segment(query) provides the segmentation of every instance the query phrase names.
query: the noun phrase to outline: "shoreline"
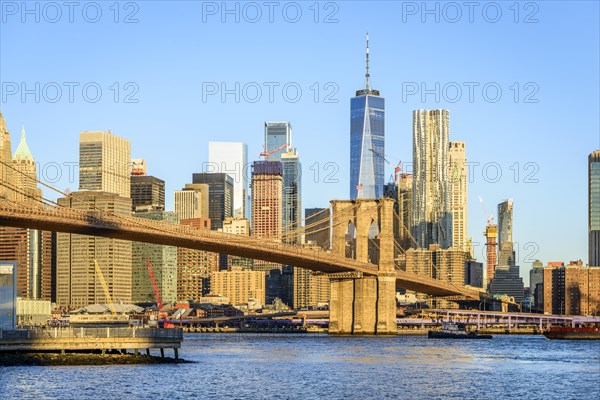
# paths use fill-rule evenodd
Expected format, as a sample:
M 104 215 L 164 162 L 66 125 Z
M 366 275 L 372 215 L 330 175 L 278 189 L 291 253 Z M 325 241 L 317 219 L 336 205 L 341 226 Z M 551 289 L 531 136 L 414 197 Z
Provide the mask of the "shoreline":
M 71 353 L 62 354 L 56 353 L 0 353 L 0 367 L 21 366 L 81 366 L 104 365 L 137 365 L 160 364 L 173 364 L 192 363 L 192 361 L 167 357 L 129 354 L 109 354 Z

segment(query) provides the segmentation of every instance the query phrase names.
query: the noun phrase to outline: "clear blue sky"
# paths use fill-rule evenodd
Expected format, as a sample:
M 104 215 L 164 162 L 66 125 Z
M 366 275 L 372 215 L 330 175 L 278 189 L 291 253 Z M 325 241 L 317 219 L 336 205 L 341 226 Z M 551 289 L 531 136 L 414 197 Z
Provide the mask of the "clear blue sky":
M 364 84 L 364 31 L 370 33 L 372 85 L 386 98 L 386 153 L 391 162 L 412 162 L 412 109 L 449 108 L 452 140 L 466 141 L 468 161 L 476 163 L 469 187 L 469 235 L 482 244 L 485 217 L 477 196 L 483 197 L 488 211 L 496 213 L 497 203 L 506 198 L 514 198 L 514 234 L 523 275 L 527 275 L 532 259 L 553 260 L 587 259 L 587 155 L 599 147 L 599 7 L 596 1 L 568 2 L 552 1 L 530 2 L 499 2 L 501 15 L 492 3 L 480 2 L 472 11 L 458 1 L 460 8 L 430 1 L 426 6 L 438 14 L 425 14 L 421 2 L 319 2 L 278 2 L 270 18 L 268 4 L 227 3 L 233 14 L 223 14 L 222 2 L 170 1 L 121 2 L 116 16 L 114 2 L 100 2 L 101 17 L 94 6 L 81 2 L 71 11 L 63 5 L 61 11 L 37 2 L 27 2 L 33 13 L 26 13 L 21 2 L 1 2 L 0 60 L 1 106 L 16 147 L 22 122 L 26 126 L 30 148 L 39 165 L 42 178 L 60 188 L 78 189 L 77 177 L 70 182 L 64 165 L 62 178 L 55 182 L 56 165 L 78 161 L 78 137 L 80 130 L 109 130 L 132 141 L 132 157 L 147 159 L 149 173 L 167 181 L 168 208 L 172 206 L 172 192 L 190 180 L 207 159 L 207 141 L 243 141 L 248 144 L 250 162 L 261 152 L 264 120 L 289 120 L 304 167 L 303 207 L 324 207 L 331 198 L 348 198 L 349 130 L 349 100 Z M 222 102 L 220 95 L 207 95 L 212 82 L 233 89 L 240 83 L 240 103 L 230 93 Z M 324 181 L 328 161 L 339 165 L 335 183 Z M 272 103 L 269 98 L 268 82 L 276 82 Z M 421 84 L 434 91 L 421 99 Z M 302 96 L 294 104 L 295 86 L 302 88 Z M 67 82 L 77 82 L 71 101 Z M 95 86 L 102 88 L 102 94 L 94 104 Z M 33 91 L 22 99 L 22 84 Z M 321 167 L 317 183 L 314 176 L 315 162 Z M 125 96 L 137 90 L 130 98 L 139 102 L 125 103 Z M 259 99 L 253 81 L 263 88 Z M 474 250 L 479 257 L 483 251 L 481 244 Z M 281 89 L 288 83 L 287 100 Z M 87 99 L 81 91 L 89 83 Z M 120 90 L 115 103 L 115 81 Z M 503 175 L 495 180 L 497 165 Z M 439 102 L 434 96 L 439 81 Z M 338 103 L 324 101 L 327 94 Z M 469 84 L 475 89 L 469 100 Z M 499 87 L 503 94 L 494 102 Z M 457 99 L 456 86 L 463 92 Z M 63 93 L 57 98 L 56 85 Z M 318 85 L 319 99 L 313 98 Z M 411 94 L 417 84 L 419 94 Z

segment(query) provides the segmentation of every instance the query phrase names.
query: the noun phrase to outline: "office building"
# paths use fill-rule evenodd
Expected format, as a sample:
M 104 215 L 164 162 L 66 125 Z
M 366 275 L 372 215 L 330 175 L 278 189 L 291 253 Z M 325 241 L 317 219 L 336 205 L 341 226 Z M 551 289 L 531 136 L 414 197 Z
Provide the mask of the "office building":
M 483 264 L 472 260 L 467 260 L 465 263 L 465 277 L 464 284 L 467 285 L 479 288 L 484 288 L 484 273 Z
M 208 147 L 208 162 L 205 166 L 204 173 L 225 173 L 231 177 L 233 182 L 233 218 L 249 218 L 250 211 L 247 209 L 249 192 L 249 180 L 247 154 L 247 144 L 239 142 L 209 142 Z
M 229 217 L 233 217 L 233 179 L 227 173 L 193 173 L 193 184 L 204 184 L 208 185 L 209 191 L 209 203 L 208 210 L 211 221 L 211 230 L 217 230 L 222 229 L 224 220 Z
M 16 300 L 17 296 L 16 291 L 16 263 L 0 261 L 0 331 L 5 330 L 13 330 L 16 326 Z
M 110 295 L 114 302 L 130 303 L 132 295 L 132 241 L 58 232 L 57 237 L 57 260 L 56 275 L 57 304 L 62 307 L 80 308 L 91 304 L 101 303 L 105 304 L 109 301 L 105 296 L 100 277 L 96 274 L 95 264 L 96 260 L 108 286 Z M 58 205 L 81 211 L 104 211 L 118 215 L 131 216 L 131 199 L 107 192 L 86 190 L 87 191 L 74 192 L 68 197 L 58 199 Z
M 414 110 L 413 115 L 413 175 L 412 234 L 420 248 L 427 248 L 432 244 L 438 244 L 443 249 L 451 247 L 453 241 L 450 190 L 450 182 L 448 178 L 449 164 L 449 112 L 445 110 Z
M 298 154 L 295 148 L 281 155 L 282 175 L 282 226 L 283 240 L 288 243 L 299 244 L 301 240 L 300 226 L 302 222 L 301 182 L 301 166 Z
M 247 304 L 253 301 L 261 305 L 265 304 L 265 272 L 242 270 L 232 270 L 230 271 L 220 271 L 211 273 L 211 294 L 224 296 L 229 299 L 230 304 L 235 305 Z
M 196 301 L 210 292 L 210 274 L 219 269 L 219 254 L 201 250 L 182 248 L 177 248 L 177 301 Z M 180 224 L 190 226 L 199 229 L 211 229 L 210 225 L 211 221 L 209 218 L 197 218 L 180 220 Z
M 55 234 L 48 231 L 2 226 L 0 230 L 0 260 L 15 262 L 17 266 L 15 271 L 17 278 L 17 296 L 27 298 L 40 299 L 54 299 L 55 249 Z M 37 186 L 37 178 L 36 163 L 27 145 L 24 127 L 22 128 L 20 141 L 12 160 L 12 176 L 15 189 L 13 200 L 20 202 L 39 202 L 42 198 L 41 190 Z
M 497 265 L 494 271 L 494 275 L 490 281 L 488 291 L 493 295 L 506 295 L 513 298 L 517 304 L 522 304 L 524 299 L 524 286 L 522 278 L 520 277 L 519 266 L 513 265 Z
M 583 267 L 583 261 L 572 261 L 566 266 L 562 263 L 548 263 L 548 265 L 544 270 L 543 297 L 544 305 L 543 310 L 545 314 L 570 315 L 600 315 L 600 268 L 596 267 Z
M 292 128 L 290 122 L 270 122 L 266 121 L 264 125 L 264 145 L 265 161 L 281 161 L 283 154 L 289 152 L 292 148 Z
M 95 132 L 80 132 L 79 177 L 79 190 L 101 191 L 116 194 L 125 198 L 130 198 L 130 142 L 109 132 L 93 131 Z
M 468 182 L 465 145 L 465 142 L 449 142 L 449 166 L 450 192 L 450 207 L 452 215 L 452 248 L 459 249 L 468 252 L 467 239 L 467 186 Z
M 544 287 L 543 289 L 544 277 L 544 268 L 543 263 L 539 260 L 535 260 L 530 271 L 530 293 L 533 297 L 533 302 L 532 307 L 538 310 L 543 310 L 543 303 L 544 305 L 543 297 Z
M 150 243 L 132 242 L 132 302 L 136 303 L 145 302 L 157 302 L 148 266 L 149 261 L 155 280 L 156 286 L 164 304 L 171 304 L 176 302 L 177 298 L 177 247 L 154 244 Z M 177 216 L 174 212 L 155 211 L 151 212 L 135 213 L 133 217 L 176 224 L 178 220 Z
M 37 201 L 41 200 L 41 191 L 37 186 L 37 181 L 36 164 L 28 146 L 26 140 L 25 128 L 23 127 L 21 132 L 21 136 L 19 144 L 12 159 L 13 175 L 13 183 L 16 187 L 15 196 L 15 201 L 25 201 L 30 200 Z
M 253 236 L 265 238 L 281 239 L 282 233 L 282 163 L 275 161 L 255 161 L 253 165 L 252 180 L 252 210 Z
M 10 135 L 10 133 L 7 129 L 4 118 L 1 112 L 0 113 L 0 181 L 5 184 L 0 185 L 0 198 L 11 200 L 15 200 L 15 193 L 14 172 L 12 168 L 10 168 L 13 158 Z
M 174 206 L 175 212 L 180 220 L 207 218 L 209 217 L 209 186 L 206 184 L 186 184 L 183 190 L 175 191 L 174 198 Z
M 157 211 L 165 211 L 165 182 L 162 180 L 153 176 L 143 175 L 132 175 L 130 179 L 130 188 L 132 203 L 132 212 Z
M 589 256 L 588 265 L 593 266 L 600 266 L 600 150 L 596 150 L 589 155 L 588 160 L 588 226 L 589 248 Z
M 364 89 L 358 90 L 355 97 L 351 99 L 350 108 L 350 199 L 362 198 L 367 199 L 381 198 L 383 196 L 385 157 L 385 99 L 381 97 L 379 91 L 371 88 L 369 68 L 369 44 L 367 33 L 366 52 L 366 66 L 365 85 Z

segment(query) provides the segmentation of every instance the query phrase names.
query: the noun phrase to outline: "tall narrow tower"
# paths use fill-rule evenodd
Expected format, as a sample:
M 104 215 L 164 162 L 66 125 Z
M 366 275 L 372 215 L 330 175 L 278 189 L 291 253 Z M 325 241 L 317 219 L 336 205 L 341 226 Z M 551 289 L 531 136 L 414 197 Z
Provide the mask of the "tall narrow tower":
M 10 137 L 10 132 L 7 130 L 4 118 L 0 111 L 0 191 L 0 198 L 11 200 L 13 200 L 15 193 L 13 189 L 14 185 L 13 170 L 9 167 L 12 163 L 12 151 Z
M 449 157 L 449 166 L 450 192 L 452 220 L 453 227 L 452 232 L 452 247 L 458 250 L 468 252 L 467 235 L 467 176 L 465 142 L 450 142 Z
M 486 245 L 487 267 L 487 283 L 489 284 L 492 279 L 494 275 L 495 267 L 497 260 L 497 245 L 498 229 L 497 225 L 488 223 L 484 235 L 486 238 Z
M 350 120 L 350 196 L 352 200 L 359 198 L 373 199 L 383 197 L 384 176 L 385 134 L 385 99 L 381 97 L 379 91 L 371 88 L 370 83 L 369 60 L 369 45 L 367 32 L 366 47 L 366 63 L 365 88 L 357 91 L 355 97 L 351 99 Z
M 589 257 L 588 264 L 591 266 L 600 266 L 600 150 L 596 150 L 589 155 L 588 160 L 588 217 Z

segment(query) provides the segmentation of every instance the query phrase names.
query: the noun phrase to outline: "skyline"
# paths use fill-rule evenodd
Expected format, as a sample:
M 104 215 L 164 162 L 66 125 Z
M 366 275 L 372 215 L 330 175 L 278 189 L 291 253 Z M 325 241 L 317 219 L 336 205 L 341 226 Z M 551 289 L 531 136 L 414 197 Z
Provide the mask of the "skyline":
M 482 261 L 485 217 L 477 197 L 481 195 L 489 211 L 506 198 L 514 198 L 514 240 L 517 253 L 525 254 L 524 243 L 539 243 L 539 250 L 528 263 L 518 254 L 517 261 L 526 280 L 530 262 L 539 257 L 543 262 L 576 259 L 587 260 L 587 157 L 599 144 L 593 133 L 598 131 L 597 54 L 581 50 L 598 49 L 597 36 L 581 34 L 597 29 L 598 21 L 585 22 L 599 6 L 592 4 L 589 13 L 569 7 L 558 15 L 556 4 L 544 4 L 539 15 L 540 23 L 528 26 L 512 23 L 508 26 L 479 25 L 479 42 L 512 30 L 543 42 L 571 46 L 570 34 L 584 42 L 570 52 L 572 65 L 554 65 L 548 47 L 538 46 L 536 54 L 526 54 L 527 45 L 504 40 L 496 50 L 503 56 L 511 50 L 524 58 L 524 65 L 515 65 L 515 53 L 508 60 L 496 55 L 491 60 L 499 62 L 488 74 L 478 74 L 468 65 L 455 65 L 460 56 L 454 55 L 451 72 L 430 58 L 409 40 L 401 42 L 406 48 L 402 63 L 392 63 L 394 33 L 388 25 L 369 27 L 371 81 L 386 96 L 386 155 L 394 165 L 400 158 L 406 166 L 412 158 L 411 113 L 414 109 L 450 109 L 450 138 L 467 144 L 467 162 L 480 162 L 473 180 L 469 180 L 468 235 L 480 244 L 474 255 Z M 204 82 L 299 82 L 306 93 L 300 102 L 202 102 L 199 90 L 185 90 L 180 95 L 163 87 L 166 82 L 157 82 L 155 87 L 166 89 L 167 96 L 159 95 L 146 80 L 160 72 L 160 61 L 155 67 L 123 65 L 119 73 L 101 74 L 109 82 L 119 81 L 121 86 L 139 71 L 139 104 L 127 104 L 102 101 L 94 104 L 78 101 L 53 104 L 15 101 L 13 96 L 0 104 L 15 143 L 21 124 L 25 123 L 32 154 L 42 167 L 37 169 L 41 178 L 45 178 L 43 167 L 52 163 L 76 162 L 79 131 L 106 129 L 131 141 L 133 158 L 145 158 L 148 163 L 148 173 L 166 181 L 167 209 L 173 210 L 172 193 L 189 181 L 192 173 L 202 172 L 202 163 L 207 161 L 208 141 L 240 141 L 248 144 L 248 163 L 260 158 L 263 121 L 284 120 L 294 124 L 294 144 L 303 158 L 303 208 L 327 207 L 329 198 L 346 199 L 349 182 L 348 147 L 349 131 L 349 99 L 364 80 L 364 27 L 347 28 L 358 15 L 342 13 L 344 17 L 334 26 L 316 25 L 315 31 L 327 30 L 328 38 L 338 44 L 339 59 L 332 55 L 317 62 L 324 52 L 311 44 L 289 43 L 300 62 L 286 74 L 261 64 L 243 71 L 229 71 L 231 54 L 223 54 L 223 61 L 213 60 L 207 66 Z M 537 82 L 539 103 L 517 103 L 502 100 L 497 103 L 460 101 L 456 103 L 428 101 L 402 101 L 401 82 L 475 82 L 498 81 L 508 97 L 511 82 Z M 35 32 L 49 27 L 37 24 L 30 31 L 17 29 L 28 24 L 11 24 L 10 19 L 2 28 L 0 56 L 2 60 L 0 78 L 2 82 L 69 81 L 79 77 L 82 82 L 94 81 L 93 74 L 70 70 L 53 78 L 51 73 L 64 66 L 59 56 L 46 72 L 32 71 L 35 48 L 44 47 L 44 42 L 64 33 L 69 27 L 57 26 L 45 37 L 36 41 L 31 53 L 21 54 L 8 39 L 7 31 L 23 38 L 21 46 L 26 46 Z M 264 32 L 276 26 L 284 28 L 280 38 L 271 35 L 269 45 L 290 39 L 292 31 L 302 29 L 308 34 L 313 25 L 292 26 L 281 24 L 258 26 L 212 23 L 204 26 L 225 33 L 225 44 L 242 29 L 248 37 L 239 47 L 256 39 L 256 31 Z M 471 30 L 469 24 L 456 24 L 451 31 L 446 25 L 411 23 L 399 27 L 415 28 L 417 34 L 434 37 L 440 27 L 452 39 L 439 48 L 439 58 L 457 49 L 454 44 Z M 338 104 L 306 101 L 313 93 L 307 88 L 317 80 L 323 97 L 326 82 L 336 82 Z M 576 16 L 579 22 L 554 43 L 545 21 Z M 161 4 L 151 7 L 141 6 L 140 23 L 134 27 L 117 25 L 116 33 L 142 27 L 158 16 L 150 12 L 161 8 Z M 481 165 L 497 162 L 502 170 L 502 178 L 496 184 L 481 177 Z M 339 183 L 323 183 L 328 161 L 337 165 Z M 62 189 L 77 190 L 78 178 L 71 183 L 64 179 L 57 182 L 45 181 Z M 125 48 L 99 47 L 97 51 L 117 51 L 113 58 L 126 57 Z M 483 48 L 479 58 L 469 60 L 475 64 L 485 64 L 485 57 L 492 50 Z M 317 63 L 321 69 L 315 74 L 297 72 Z M 88 36 L 119 34 L 91 28 Z M 406 68 L 407 78 L 389 78 L 398 72 L 398 66 Z M 226 130 L 220 122 L 224 115 L 235 115 Z M 312 180 L 316 161 L 320 171 L 318 184 Z M 519 181 L 514 183 L 514 162 L 519 162 Z M 524 179 L 533 171 L 538 183 L 525 183 Z M 67 65 L 71 56 L 67 45 L 62 54 Z M 155 144 L 165 136 L 174 140 L 161 146 Z M 65 132 L 69 133 L 49 144 L 46 137 L 56 137 Z M 385 181 L 394 172 L 386 164 Z M 550 215 L 557 225 L 548 227 L 546 222 Z M 552 82 L 558 72 L 566 81 Z M 351 11 L 352 5 L 342 4 L 339 9 Z M 554 143 L 541 143 L 543 137 L 550 137 Z M 573 140 L 569 130 L 578 132 L 577 140 Z M 176 51 L 165 47 L 161 49 L 172 55 Z M 572 102 L 568 94 L 577 96 L 579 102 Z M 224 74 L 216 74 L 213 68 L 224 69 Z M 241 54 L 250 57 L 247 50 L 237 49 Z M 548 69 L 539 79 L 541 66 Z M 461 66 L 466 67 L 462 75 L 456 72 Z M 464 45 L 458 54 L 469 53 Z M 570 47 L 558 47 L 563 54 Z M 343 140 L 344 146 L 332 152 Z M 415 69 L 425 69 L 423 74 L 416 73 Z M 189 87 L 199 89 L 196 81 Z M 166 79 L 178 82 L 174 75 Z M 92 71 L 103 70 L 101 64 Z

